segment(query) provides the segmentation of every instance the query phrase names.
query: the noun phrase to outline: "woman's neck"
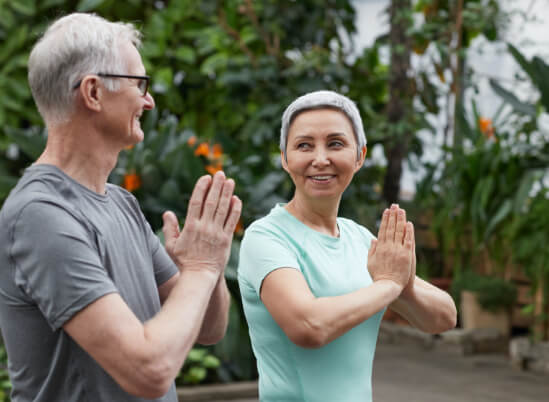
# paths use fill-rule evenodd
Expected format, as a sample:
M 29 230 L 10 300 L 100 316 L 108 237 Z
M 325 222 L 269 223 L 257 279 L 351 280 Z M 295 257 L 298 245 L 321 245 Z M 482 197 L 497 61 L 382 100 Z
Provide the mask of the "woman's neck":
M 296 218 L 309 227 L 321 233 L 335 237 L 339 237 L 339 229 L 337 225 L 337 217 L 340 200 L 328 200 L 325 202 L 321 202 L 317 199 L 311 200 L 305 199 L 296 194 L 291 201 L 286 204 L 285 209 Z

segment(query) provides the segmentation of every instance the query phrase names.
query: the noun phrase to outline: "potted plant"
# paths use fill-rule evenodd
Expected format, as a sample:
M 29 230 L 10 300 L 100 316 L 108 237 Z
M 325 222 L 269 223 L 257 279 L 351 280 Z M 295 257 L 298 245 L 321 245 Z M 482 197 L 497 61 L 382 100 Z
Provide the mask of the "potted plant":
M 486 276 L 477 274 L 472 271 L 465 271 L 456 276 L 452 283 L 452 293 L 459 307 L 461 327 L 465 329 L 486 328 L 494 328 L 500 331 L 503 335 L 508 336 L 510 332 L 510 313 L 512 306 L 516 303 L 517 293 L 516 286 L 502 278 L 495 276 Z

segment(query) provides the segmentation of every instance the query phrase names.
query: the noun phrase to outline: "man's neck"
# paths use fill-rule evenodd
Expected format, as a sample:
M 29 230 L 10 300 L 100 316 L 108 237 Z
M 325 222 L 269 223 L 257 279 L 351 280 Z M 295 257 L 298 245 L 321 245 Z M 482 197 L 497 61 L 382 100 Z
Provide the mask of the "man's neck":
M 99 194 L 105 194 L 106 183 L 109 175 L 116 165 L 119 149 L 114 150 L 103 141 L 103 137 L 98 135 L 92 130 L 83 129 L 84 125 L 72 123 L 69 123 L 48 128 L 48 141 L 45 149 L 35 164 L 49 164 L 57 167 L 82 185 Z

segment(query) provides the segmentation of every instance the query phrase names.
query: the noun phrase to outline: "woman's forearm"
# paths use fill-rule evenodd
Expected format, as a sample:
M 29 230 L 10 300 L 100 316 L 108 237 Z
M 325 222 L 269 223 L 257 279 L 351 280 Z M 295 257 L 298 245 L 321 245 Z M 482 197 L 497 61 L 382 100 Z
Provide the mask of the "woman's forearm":
M 421 279 L 416 277 L 414 282 L 414 286 L 408 292 L 403 292 L 400 296 L 390 307 L 417 328 L 425 332 L 432 333 L 440 333 L 455 327 L 457 319 L 457 313 L 455 303 L 449 294 Z

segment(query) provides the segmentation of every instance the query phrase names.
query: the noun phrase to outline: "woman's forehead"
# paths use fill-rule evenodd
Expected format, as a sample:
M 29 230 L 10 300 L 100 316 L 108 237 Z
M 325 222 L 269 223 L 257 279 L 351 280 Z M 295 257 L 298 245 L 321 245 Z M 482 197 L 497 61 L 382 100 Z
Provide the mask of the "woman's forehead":
M 306 110 L 301 112 L 295 116 L 290 126 L 289 135 L 296 131 L 302 133 L 310 131 L 315 132 L 321 131 L 322 132 L 338 132 L 346 134 L 353 135 L 353 128 L 350 119 L 342 112 L 333 108 L 324 108 L 320 109 L 316 109 Z

